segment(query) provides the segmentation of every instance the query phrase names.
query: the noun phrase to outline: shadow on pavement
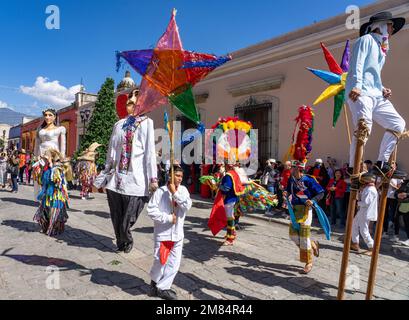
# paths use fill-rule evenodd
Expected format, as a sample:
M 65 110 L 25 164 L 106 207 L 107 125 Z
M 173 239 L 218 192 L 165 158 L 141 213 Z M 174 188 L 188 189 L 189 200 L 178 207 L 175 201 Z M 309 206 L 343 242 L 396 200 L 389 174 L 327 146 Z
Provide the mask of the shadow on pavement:
M 87 215 L 93 215 L 106 219 L 110 219 L 110 217 L 111 217 L 109 212 L 103 211 L 99 211 L 85 210 L 83 213 Z
M 47 267 L 53 265 L 58 267 L 60 271 L 78 270 L 80 272 L 80 276 L 91 275 L 90 282 L 100 285 L 111 286 L 115 286 L 119 288 L 123 291 L 135 296 L 142 294 L 144 289 L 150 287 L 143 280 L 135 276 L 125 273 L 117 271 L 110 271 L 105 269 L 99 268 L 92 269 L 88 268 L 69 260 L 35 255 L 28 255 L 8 254 L 13 249 L 11 248 L 4 251 L 1 255 L 2 257 L 6 257 L 28 265 Z M 142 290 L 139 288 L 144 287 Z
M 11 198 L 5 197 L 7 198 L 2 198 L 0 199 L 4 202 L 11 202 L 20 205 L 27 206 L 38 207 L 39 204 L 33 200 L 22 199 L 16 198 Z M 34 216 L 34 211 L 33 214 Z
M 65 230 L 63 234 L 51 238 L 65 242 L 67 245 L 71 246 L 89 248 L 94 248 L 101 251 L 106 252 L 113 252 L 116 250 L 116 246 L 112 242 L 113 238 L 108 237 L 94 233 L 89 231 L 78 229 L 73 228 L 68 225 L 65 225 Z M 30 222 L 17 220 L 5 220 L 0 224 L 2 225 L 14 228 L 21 231 L 36 232 L 40 232 L 40 228 L 38 224 L 34 222 Z
M 174 284 L 183 289 L 190 292 L 196 299 L 203 300 L 214 300 L 219 299 L 202 291 L 201 289 L 205 288 L 211 291 L 216 291 L 222 294 L 227 294 L 231 296 L 237 297 L 238 299 L 251 300 L 257 300 L 257 298 L 252 296 L 243 294 L 238 291 L 214 284 L 201 279 L 195 275 L 190 273 L 179 272 L 175 279 Z M 195 291 L 190 291 L 191 285 L 186 285 L 193 282 L 197 288 Z

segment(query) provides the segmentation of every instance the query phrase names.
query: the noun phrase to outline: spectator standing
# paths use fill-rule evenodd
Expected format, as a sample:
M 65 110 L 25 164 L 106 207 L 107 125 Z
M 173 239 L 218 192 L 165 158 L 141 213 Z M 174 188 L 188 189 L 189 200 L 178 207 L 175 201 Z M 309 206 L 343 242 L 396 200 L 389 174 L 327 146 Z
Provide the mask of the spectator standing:
M 22 184 L 23 182 L 23 176 L 26 166 L 26 154 L 25 149 L 22 149 L 19 155 L 19 183 Z
M 403 241 L 400 243 L 406 246 L 409 246 L 409 179 L 406 179 L 401 185 L 401 186 L 395 193 L 395 195 L 398 200 L 397 211 L 395 217 L 394 225 L 395 229 L 395 236 L 390 240 L 398 242 L 399 238 L 400 224 L 400 217 L 402 216 L 404 224 L 404 229 L 406 233 L 408 239 L 405 241 Z
M 9 159 L 9 171 L 11 176 L 12 188 L 11 192 L 16 193 L 18 192 L 18 184 L 17 179 L 19 172 L 19 165 L 20 161 L 18 153 L 18 151 L 14 151 Z
M 344 205 L 345 201 L 345 193 L 347 189 L 347 185 L 344 179 L 343 175 L 342 170 L 339 169 L 334 172 L 335 179 L 331 179 L 327 187 L 328 194 L 327 195 L 327 204 L 330 208 L 331 220 L 331 225 L 336 225 L 337 218 L 341 218 L 341 226 L 345 227 L 346 218 Z
M 398 202 L 396 197 L 395 194 L 396 192 L 400 187 L 403 182 L 403 180 L 394 178 L 392 179 L 391 179 L 388 191 L 386 208 L 385 209 L 384 219 L 383 230 L 383 237 L 387 237 L 388 235 L 388 229 L 392 229 L 393 227 L 393 223 L 397 207 Z
M 0 185 L 3 190 L 6 186 L 7 180 L 7 156 L 5 152 L 1 152 L 0 155 Z

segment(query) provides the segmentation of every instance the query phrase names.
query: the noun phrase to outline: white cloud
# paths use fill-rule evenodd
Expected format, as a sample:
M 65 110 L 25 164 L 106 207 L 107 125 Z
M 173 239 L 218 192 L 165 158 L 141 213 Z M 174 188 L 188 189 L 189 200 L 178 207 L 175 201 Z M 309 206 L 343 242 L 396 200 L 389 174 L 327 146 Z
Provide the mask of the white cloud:
M 20 91 L 25 94 L 33 97 L 40 101 L 45 103 L 50 104 L 50 106 L 58 108 L 68 106 L 75 100 L 75 94 L 80 91 L 81 85 L 77 85 L 67 88 L 61 85 L 58 80 L 53 81 L 49 81 L 47 77 L 38 76 L 33 87 L 20 86 Z
M 13 110 L 15 109 L 11 106 L 9 105 L 8 104 L 8 103 L 1 101 L 0 102 L 0 108 L 7 108 Z

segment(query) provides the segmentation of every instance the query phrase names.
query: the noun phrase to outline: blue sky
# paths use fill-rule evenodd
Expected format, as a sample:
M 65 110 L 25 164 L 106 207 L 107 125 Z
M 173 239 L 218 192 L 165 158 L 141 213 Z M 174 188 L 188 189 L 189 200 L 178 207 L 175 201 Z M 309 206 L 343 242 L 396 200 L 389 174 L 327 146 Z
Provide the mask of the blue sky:
M 308 1 L 294 0 L 286 2 L 267 0 L 227 0 L 223 1 L 165 0 L 27 0 L 23 1 L 0 1 L 0 106 L 10 106 L 15 110 L 34 115 L 39 114 L 43 106 L 71 99 L 72 93 L 76 91 L 82 77 L 87 91 L 96 93 L 106 77 L 113 77 L 117 83 L 123 77 L 124 69 L 116 74 L 115 65 L 115 51 L 152 48 L 165 29 L 170 17 L 171 10 L 174 6 L 178 11 L 177 20 L 185 49 L 222 55 L 303 27 L 324 19 L 344 13 L 347 6 L 352 4 L 360 6 L 371 4 L 374 0 L 312 0 Z M 51 4 L 59 6 L 61 30 L 48 30 L 44 24 L 47 18 L 46 7 Z M 139 77 L 132 71 L 133 78 L 139 82 Z

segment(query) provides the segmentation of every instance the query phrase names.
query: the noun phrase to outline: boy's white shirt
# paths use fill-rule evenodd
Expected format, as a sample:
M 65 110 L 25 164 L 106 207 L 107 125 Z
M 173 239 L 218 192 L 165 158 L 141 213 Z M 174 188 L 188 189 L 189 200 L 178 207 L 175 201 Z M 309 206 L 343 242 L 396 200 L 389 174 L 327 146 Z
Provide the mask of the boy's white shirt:
M 362 191 L 360 197 L 360 201 L 358 201 L 359 210 L 358 214 L 364 214 L 369 221 L 377 221 L 378 215 L 378 204 L 379 196 L 377 190 L 375 186 L 366 186 Z
M 171 241 L 176 242 L 184 239 L 184 232 L 183 227 L 186 214 L 190 209 L 192 205 L 189 192 L 184 186 L 180 185 L 177 191 L 173 196 L 173 198 L 177 204 L 175 211 L 177 217 L 176 224 L 173 224 L 172 207 L 172 196 L 166 185 L 156 190 L 147 206 L 147 213 L 149 217 L 151 217 L 154 222 L 154 237 L 155 241 Z

